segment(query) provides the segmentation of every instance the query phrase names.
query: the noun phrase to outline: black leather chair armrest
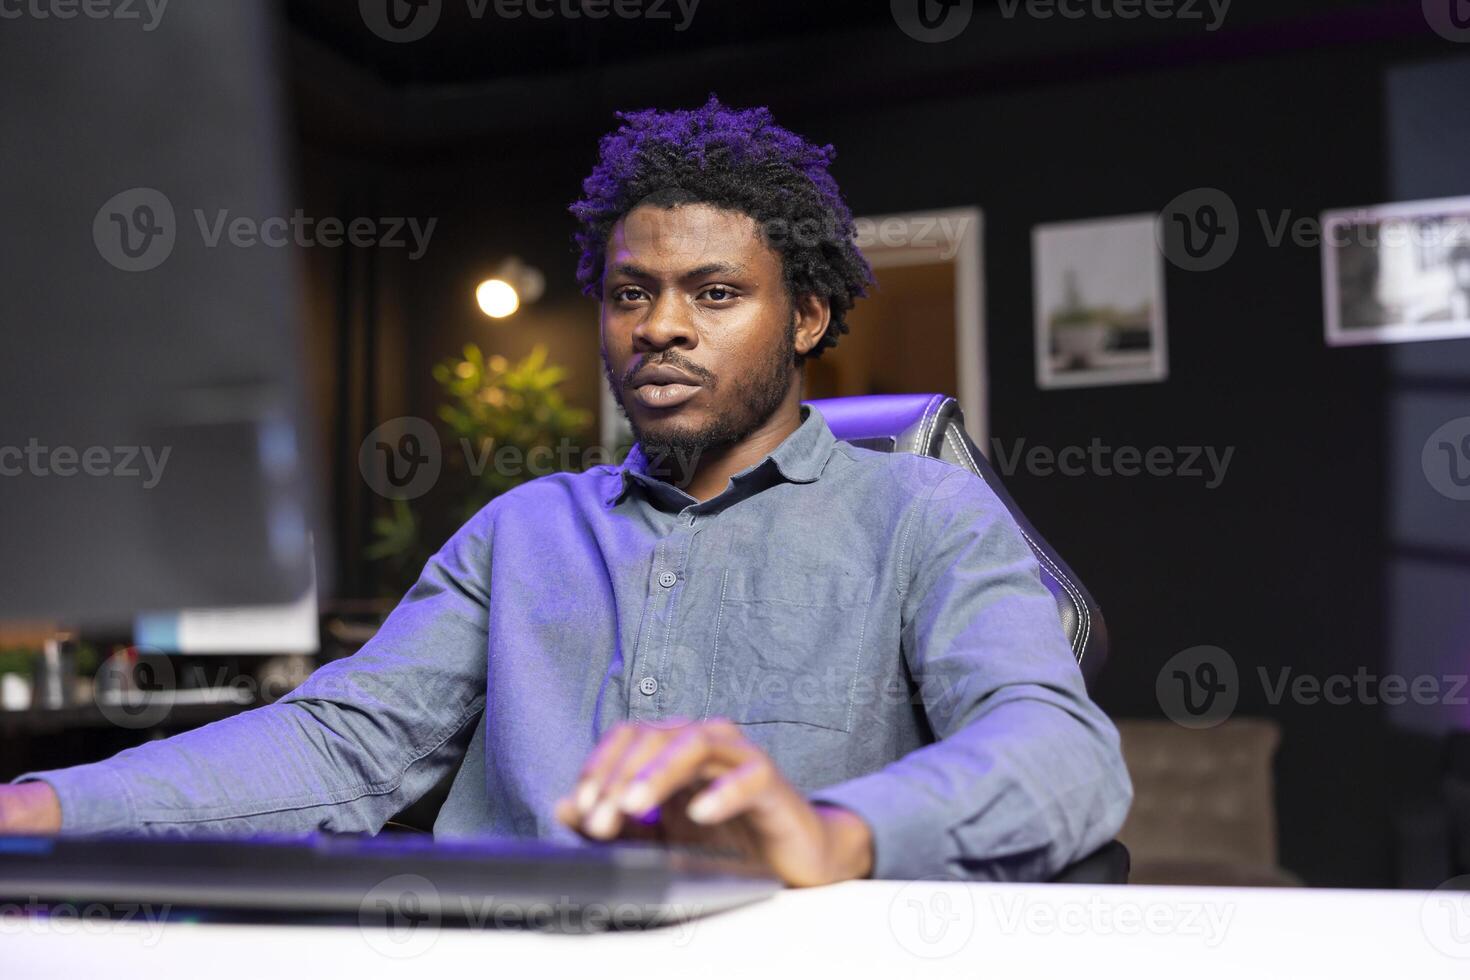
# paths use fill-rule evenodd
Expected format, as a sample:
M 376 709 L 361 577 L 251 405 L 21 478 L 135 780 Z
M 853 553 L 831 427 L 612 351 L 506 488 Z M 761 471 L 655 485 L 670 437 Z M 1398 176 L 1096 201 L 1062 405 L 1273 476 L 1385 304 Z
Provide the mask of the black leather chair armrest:
M 1064 869 L 1051 879 L 1051 883 L 1078 884 L 1127 884 L 1131 865 L 1131 856 L 1125 845 L 1115 839 Z

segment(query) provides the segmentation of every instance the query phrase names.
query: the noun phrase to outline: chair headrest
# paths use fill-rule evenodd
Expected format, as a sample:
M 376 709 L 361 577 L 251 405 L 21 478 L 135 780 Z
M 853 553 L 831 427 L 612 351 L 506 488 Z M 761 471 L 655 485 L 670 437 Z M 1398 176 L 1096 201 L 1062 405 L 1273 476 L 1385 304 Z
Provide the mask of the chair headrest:
M 951 419 L 963 426 L 963 421 L 957 402 L 953 397 L 941 394 L 892 394 L 810 400 L 810 404 L 822 414 L 836 438 L 875 448 L 932 455 L 935 450 L 934 440 L 942 439 L 945 426 Z M 891 444 L 880 444 L 891 439 Z

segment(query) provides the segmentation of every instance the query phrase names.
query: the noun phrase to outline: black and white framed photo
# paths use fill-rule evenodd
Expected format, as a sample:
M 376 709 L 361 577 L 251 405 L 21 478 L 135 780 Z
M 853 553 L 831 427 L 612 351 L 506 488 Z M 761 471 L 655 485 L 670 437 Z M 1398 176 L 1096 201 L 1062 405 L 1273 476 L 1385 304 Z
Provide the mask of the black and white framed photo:
M 1167 378 L 1163 257 L 1155 242 L 1155 214 L 1141 214 L 1035 226 L 1032 231 L 1037 385 L 1042 389 L 1153 382 Z
M 1322 249 L 1325 333 L 1329 347 L 1470 337 L 1470 196 L 1389 204 L 1324 212 L 1322 219 Z

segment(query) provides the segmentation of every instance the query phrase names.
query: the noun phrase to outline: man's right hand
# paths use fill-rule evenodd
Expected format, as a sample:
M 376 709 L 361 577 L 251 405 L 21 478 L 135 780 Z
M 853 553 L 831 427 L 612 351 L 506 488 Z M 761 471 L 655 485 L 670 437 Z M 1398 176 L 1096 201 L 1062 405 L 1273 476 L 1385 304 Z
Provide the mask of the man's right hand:
M 0 833 L 21 834 L 57 834 L 61 828 L 61 811 L 58 797 L 53 789 L 45 782 L 36 781 L 14 785 L 0 785 Z

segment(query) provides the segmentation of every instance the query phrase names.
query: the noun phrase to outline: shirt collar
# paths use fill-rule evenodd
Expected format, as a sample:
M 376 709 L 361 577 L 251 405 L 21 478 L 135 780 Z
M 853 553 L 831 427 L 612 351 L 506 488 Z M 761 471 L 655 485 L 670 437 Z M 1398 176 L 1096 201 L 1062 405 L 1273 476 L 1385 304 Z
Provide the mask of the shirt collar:
M 731 480 L 737 483 L 757 472 L 773 470 L 788 482 L 807 483 L 816 481 L 825 466 L 837 441 L 820 412 L 809 404 L 801 404 L 801 423 L 780 445 L 761 461 L 735 474 Z M 612 471 L 604 499 L 607 506 L 613 506 L 624 496 L 635 482 L 660 492 L 673 489 L 671 485 L 647 474 L 648 461 L 640 445 L 635 443 L 622 465 Z

